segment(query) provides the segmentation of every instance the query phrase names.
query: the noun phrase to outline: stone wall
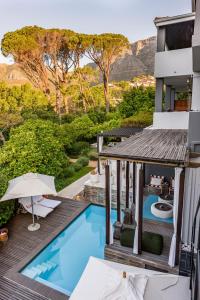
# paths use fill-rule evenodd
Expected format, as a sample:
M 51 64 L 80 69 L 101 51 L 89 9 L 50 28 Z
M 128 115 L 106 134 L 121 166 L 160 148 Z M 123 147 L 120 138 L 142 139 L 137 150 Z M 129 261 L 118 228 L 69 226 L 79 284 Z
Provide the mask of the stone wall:
M 94 204 L 101 205 L 105 206 L 105 188 L 92 186 L 88 185 L 85 185 L 84 192 L 84 198 Z M 117 193 L 116 189 L 112 189 L 112 207 L 116 209 Z M 124 208 L 125 206 L 125 191 L 122 191 L 121 194 L 121 207 Z M 130 191 L 130 203 L 132 200 L 132 194 Z

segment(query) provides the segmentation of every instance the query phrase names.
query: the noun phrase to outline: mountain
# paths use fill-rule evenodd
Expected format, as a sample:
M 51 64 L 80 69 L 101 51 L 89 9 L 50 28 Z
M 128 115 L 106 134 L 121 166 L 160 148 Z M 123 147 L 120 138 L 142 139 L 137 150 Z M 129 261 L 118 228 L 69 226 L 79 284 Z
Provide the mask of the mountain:
M 144 40 L 141 40 L 131 44 L 131 48 L 128 53 L 127 53 L 113 64 L 111 74 L 110 80 L 112 81 L 131 80 L 135 77 L 137 76 L 144 75 L 153 75 L 154 73 L 154 60 L 156 48 L 156 37 L 151 37 Z
M 4 81 L 11 85 L 19 85 L 24 84 L 30 82 L 24 73 L 20 68 L 18 64 L 6 65 L 8 64 L 0 64 L 0 81 Z
M 126 81 L 131 80 L 135 77 L 143 75 L 153 75 L 154 71 L 154 59 L 156 48 L 156 37 L 152 37 L 132 43 L 130 49 L 119 59 L 113 64 L 110 79 L 110 81 L 119 81 L 124 80 Z M 29 82 L 27 77 L 17 64 L 9 65 L 4 64 L 0 64 L 0 81 L 5 81 L 9 84 L 14 85 L 18 85 L 23 84 Z M 88 64 L 94 68 L 95 64 Z

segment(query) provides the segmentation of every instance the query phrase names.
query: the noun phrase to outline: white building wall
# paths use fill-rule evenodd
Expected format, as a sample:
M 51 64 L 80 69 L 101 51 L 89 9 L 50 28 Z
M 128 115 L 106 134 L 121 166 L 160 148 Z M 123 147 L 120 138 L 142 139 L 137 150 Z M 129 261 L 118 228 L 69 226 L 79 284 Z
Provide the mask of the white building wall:
M 189 112 L 155 112 L 153 118 L 153 126 L 149 128 L 151 129 L 188 129 L 189 119 Z
M 155 56 L 155 76 L 156 78 L 160 78 L 176 76 L 181 76 L 192 75 L 193 73 L 192 52 L 192 48 L 184 48 L 186 49 L 173 50 L 169 51 L 157 52 Z

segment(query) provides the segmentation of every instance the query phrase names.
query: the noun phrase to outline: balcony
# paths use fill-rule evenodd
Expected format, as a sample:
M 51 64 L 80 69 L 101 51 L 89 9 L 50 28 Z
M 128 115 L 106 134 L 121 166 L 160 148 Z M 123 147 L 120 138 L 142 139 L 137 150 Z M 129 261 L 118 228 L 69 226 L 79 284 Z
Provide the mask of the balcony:
M 189 112 L 158 112 L 154 113 L 153 122 L 153 126 L 150 128 L 153 129 L 181 129 L 188 130 L 189 120 Z
M 169 51 L 157 52 L 155 56 L 155 77 L 157 78 L 161 78 L 179 76 L 189 76 L 193 74 L 193 69 L 192 52 L 192 48 L 183 48 L 185 49 L 173 50 Z

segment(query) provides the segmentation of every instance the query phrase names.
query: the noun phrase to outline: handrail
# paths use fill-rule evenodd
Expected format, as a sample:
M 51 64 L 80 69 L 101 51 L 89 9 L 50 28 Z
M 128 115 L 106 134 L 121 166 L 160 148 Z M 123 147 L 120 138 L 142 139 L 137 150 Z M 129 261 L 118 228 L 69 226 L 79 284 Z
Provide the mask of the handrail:
M 196 263 L 195 265 L 194 258 L 194 253 L 196 236 L 196 232 L 197 218 L 200 211 L 200 196 L 199 199 L 196 210 L 193 223 L 192 230 L 191 252 L 191 271 L 190 284 L 191 294 L 192 300 L 198 300 L 200 295 L 200 290 L 199 283 L 200 279 L 199 275 L 200 271 L 200 230 L 198 227 L 198 233 L 197 248 Z

